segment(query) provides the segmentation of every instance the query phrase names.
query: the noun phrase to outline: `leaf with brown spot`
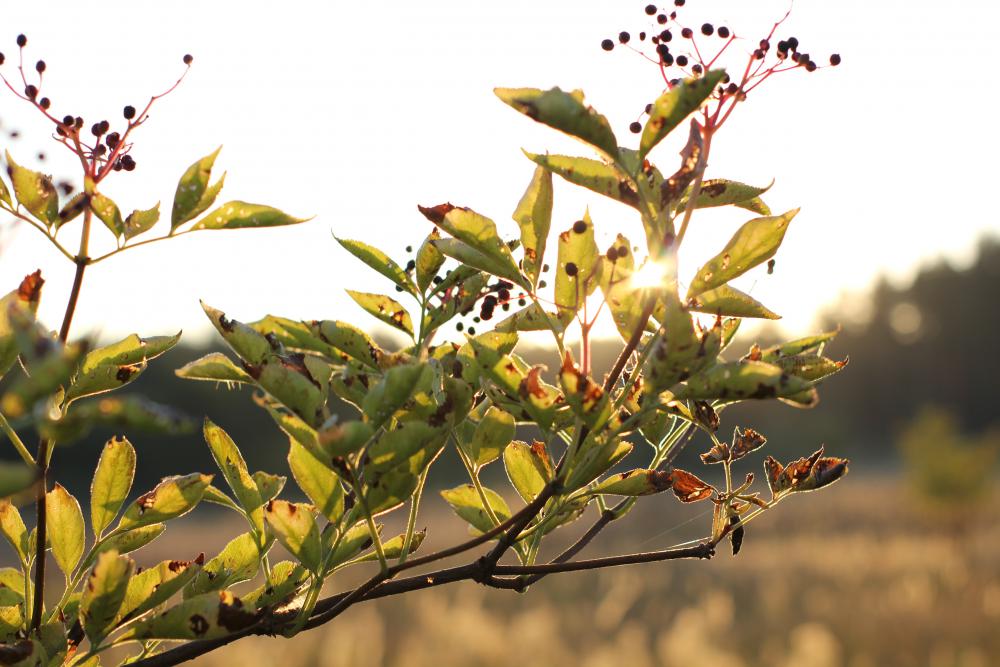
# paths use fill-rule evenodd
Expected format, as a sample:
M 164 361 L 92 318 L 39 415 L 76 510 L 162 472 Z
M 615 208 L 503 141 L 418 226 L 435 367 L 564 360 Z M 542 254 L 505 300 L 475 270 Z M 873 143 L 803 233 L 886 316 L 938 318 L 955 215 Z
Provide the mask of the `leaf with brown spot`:
M 630 471 L 614 475 L 604 480 L 587 492 L 594 494 L 618 495 L 632 497 L 650 495 L 658 493 L 672 488 L 671 472 L 647 469 L 635 469 Z
M 530 445 L 521 441 L 513 441 L 503 451 L 504 466 L 508 477 L 514 487 L 525 503 L 530 503 L 554 476 L 553 465 L 542 441 L 535 441 Z
M 524 255 L 522 270 L 528 278 L 532 288 L 536 288 L 543 261 L 550 227 L 553 201 L 552 173 L 540 166 L 535 169 L 532 179 L 513 214 L 513 218 L 520 228 L 520 239 Z
M 637 209 L 639 202 L 639 197 L 628 176 L 622 172 L 612 164 L 582 157 L 575 157 L 560 155 L 545 155 L 535 154 L 525 151 L 525 155 L 538 165 L 572 183 Z
M 648 119 L 641 136 L 637 163 L 642 164 L 645 157 L 656 145 L 691 114 L 699 109 L 725 75 L 725 70 L 709 70 L 702 77 L 685 79 L 665 92 L 654 102 Z
M 108 551 L 100 554 L 84 588 L 80 604 L 80 621 L 87 636 L 95 647 L 111 628 L 125 597 L 129 581 L 134 570 L 134 562 L 126 556 L 120 556 L 116 551 Z
M 409 314 L 399 302 L 386 295 L 349 290 L 345 290 L 350 297 L 364 310 L 379 320 L 413 337 L 413 325 Z
M 599 149 L 612 158 L 617 158 L 618 150 L 618 142 L 607 119 L 585 103 L 582 91 L 565 92 L 557 87 L 546 91 L 530 88 L 495 88 L 494 92 L 503 102 L 534 120 L 571 135 Z
M 745 428 L 741 431 L 739 427 L 736 427 L 733 435 L 733 445 L 732 449 L 734 461 L 742 458 L 763 446 L 767 441 L 766 437 L 750 428 Z

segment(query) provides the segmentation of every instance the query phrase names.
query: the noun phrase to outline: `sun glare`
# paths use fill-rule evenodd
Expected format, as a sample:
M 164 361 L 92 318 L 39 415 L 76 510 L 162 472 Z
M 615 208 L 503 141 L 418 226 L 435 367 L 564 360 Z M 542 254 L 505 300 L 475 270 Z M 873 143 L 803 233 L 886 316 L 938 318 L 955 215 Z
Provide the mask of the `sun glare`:
M 643 263 L 630 277 L 630 283 L 633 288 L 637 289 L 655 287 L 663 285 L 665 279 L 670 272 L 667 261 L 653 261 L 648 257 Z

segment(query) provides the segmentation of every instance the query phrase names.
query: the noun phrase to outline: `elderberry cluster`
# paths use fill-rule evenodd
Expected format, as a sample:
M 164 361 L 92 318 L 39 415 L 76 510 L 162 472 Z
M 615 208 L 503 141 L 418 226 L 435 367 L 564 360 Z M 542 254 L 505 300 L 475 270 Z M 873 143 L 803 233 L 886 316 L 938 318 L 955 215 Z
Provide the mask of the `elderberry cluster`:
M 729 26 L 704 22 L 687 25 L 682 22 L 678 10 L 686 5 L 685 0 L 674 0 L 672 9 L 663 9 L 654 4 L 645 5 L 644 12 L 648 23 L 645 29 L 638 32 L 638 42 L 652 44 L 652 52 L 647 52 L 633 41 L 633 33 L 624 30 L 618 33 L 617 39 L 606 38 L 601 41 L 602 50 L 613 51 L 618 44 L 636 52 L 658 66 L 668 87 L 675 86 L 682 78 L 702 76 L 710 67 L 717 68 L 723 64 L 718 60 L 733 44 L 744 45 L 747 41 L 744 36 L 739 35 Z M 798 38 L 790 37 L 777 42 L 776 49 L 772 50 L 773 32 L 758 41 L 749 55 L 751 66 L 744 80 L 735 82 L 727 75 L 714 96 L 722 102 L 727 96 L 741 102 L 756 84 L 775 73 L 798 67 L 812 73 L 821 67 L 800 46 Z M 629 124 L 630 131 L 637 134 L 642 132 L 643 124 L 637 120 Z M 829 56 L 829 66 L 839 65 L 842 60 L 838 53 Z M 764 63 L 772 51 L 775 55 L 773 62 Z M 652 105 L 646 105 L 644 114 L 649 114 Z M 795 65 L 787 66 L 788 60 Z

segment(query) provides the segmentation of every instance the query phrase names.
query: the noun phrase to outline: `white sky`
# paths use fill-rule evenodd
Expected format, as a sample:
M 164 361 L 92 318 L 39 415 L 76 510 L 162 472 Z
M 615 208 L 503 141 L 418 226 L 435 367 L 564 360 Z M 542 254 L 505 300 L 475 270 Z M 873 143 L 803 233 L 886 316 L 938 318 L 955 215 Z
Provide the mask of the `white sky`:
M 179 75 L 181 54 L 194 53 L 196 65 L 181 88 L 154 108 L 151 121 L 135 134 L 137 170 L 110 178 L 104 190 L 126 211 L 160 202 L 168 214 L 176 180 L 191 162 L 224 144 L 215 172 L 229 171 L 220 202 L 235 198 L 269 204 L 316 220 L 293 228 L 196 234 L 125 254 L 88 270 L 74 331 L 150 335 L 183 328 L 194 338 L 208 331 L 198 298 L 246 321 L 270 314 L 372 322 L 343 293 L 344 287 L 395 294 L 391 285 L 338 248 L 330 232 L 379 245 L 402 263 L 430 228 L 415 207 L 453 201 L 494 218 L 505 235 L 514 235 L 512 212 L 533 170 L 519 149 L 589 155 L 587 148 L 521 116 L 493 97 L 493 86 L 583 87 L 589 102 L 610 119 L 622 144 L 638 144 L 626 126 L 663 87 L 657 69 L 626 49 L 601 52 L 600 39 L 649 27 L 643 1 L 517 0 L 495 3 L 462 1 L 125 3 L 4 2 L 0 47 L 12 76 L 18 31 L 29 36 L 28 58 L 48 61 L 43 93 L 53 97 L 53 111 L 118 122 L 124 104 L 140 106 Z M 775 212 L 802 206 L 779 255 L 775 277 L 758 274 L 743 283 L 796 333 L 809 327 L 815 308 L 863 286 L 883 272 L 904 281 L 920 262 L 941 255 L 966 261 L 979 233 L 1000 228 L 990 194 L 996 186 L 998 135 L 991 78 L 998 69 L 995 32 L 1000 14 L 997 3 L 980 1 L 798 0 L 783 35 L 795 34 L 819 63 L 833 50 L 844 55 L 842 67 L 814 73 L 796 72 L 772 79 L 742 107 L 715 141 L 709 174 L 757 184 L 778 181 L 766 198 Z M 21 227 L 0 256 L 0 287 L 11 289 L 23 275 L 41 266 L 47 280 L 41 315 L 57 328 L 72 278 L 72 267 L 31 228 Z M 72 174 L 72 156 L 46 138 L 52 129 L 5 89 L 0 92 L 0 121 L 23 132 L 20 140 L 0 139 L 21 163 L 59 175 Z M 558 182 L 553 232 L 565 229 L 589 203 L 602 248 L 621 230 L 638 244 L 642 228 L 629 209 Z M 746 53 L 788 2 L 689 0 L 682 19 L 726 23 L 749 38 Z M 688 271 L 719 249 L 748 214 L 731 211 L 696 218 L 684 260 Z M 665 172 L 677 165 L 676 144 L 669 142 L 653 153 Z M 60 237 L 75 247 L 78 221 Z M 43 166 L 31 157 L 41 146 L 50 157 Z

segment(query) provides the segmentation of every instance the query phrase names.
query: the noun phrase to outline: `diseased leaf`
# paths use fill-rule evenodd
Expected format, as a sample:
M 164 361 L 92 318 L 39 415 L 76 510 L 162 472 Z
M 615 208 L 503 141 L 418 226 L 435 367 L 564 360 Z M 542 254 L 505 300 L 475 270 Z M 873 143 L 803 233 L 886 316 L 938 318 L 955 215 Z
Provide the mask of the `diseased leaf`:
M 607 253 L 600 258 L 599 281 L 604 298 L 611 312 L 612 317 L 620 335 L 627 341 L 639 325 L 643 308 L 643 292 L 634 286 L 631 279 L 635 271 L 635 260 L 629 240 L 619 233 Z
M 125 596 L 118 615 L 118 620 L 138 617 L 164 603 L 183 588 L 202 570 L 197 563 L 190 561 L 167 560 L 134 575 L 129 581 Z
M 67 577 L 71 576 L 83 553 L 85 542 L 85 524 L 79 501 L 57 482 L 53 489 L 46 494 L 46 510 L 48 525 L 48 540 L 51 545 L 53 555 L 59 567 Z
M 797 394 L 809 388 L 807 381 L 783 371 L 775 365 L 761 362 L 747 361 L 721 363 L 690 378 L 687 383 L 675 392 L 677 398 L 690 399 L 713 400 L 717 399 L 726 401 L 785 397 Z
M 582 305 L 585 299 L 592 294 L 599 284 L 600 254 L 594 239 L 594 227 L 588 212 L 569 229 L 559 234 L 558 241 L 558 257 L 555 280 L 555 301 L 560 318 L 564 323 L 569 322 Z
M 229 346 L 242 360 L 252 365 L 257 365 L 263 362 L 267 357 L 275 352 L 274 348 L 267 338 L 248 325 L 235 320 L 228 319 L 224 312 L 201 302 L 201 306 L 213 325 Z
M 272 566 L 272 583 L 266 582 L 261 586 L 245 594 L 242 598 L 245 608 L 259 611 L 276 608 L 291 601 L 305 581 L 308 575 L 307 570 L 300 565 L 289 561 L 282 561 Z
M 595 494 L 617 495 L 635 497 L 655 494 L 672 488 L 671 473 L 664 471 L 645 469 L 636 469 L 614 475 L 604 480 L 589 492 Z
M 364 310 L 381 321 L 413 337 L 413 325 L 409 314 L 401 304 L 388 296 L 351 290 L 346 290 L 347 294 Z
M 241 582 L 249 580 L 256 576 L 260 568 L 260 563 L 263 556 L 258 545 L 258 539 L 251 531 L 240 535 L 230 541 L 219 554 L 205 563 L 190 582 L 184 589 L 184 597 L 189 598 L 207 592 L 224 589 Z
M 152 208 L 144 210 L 134 210 L 125 218 L 123 231 L 125 240 L 127 241 L 150 230 L 158 221 L 160 216 L 160 202 L 157 202 Z
M 687 308 L 692 311 L 711 314 L 719 316 L 757 318 L 776 320 L 782 318 L 747 294 L 728 285 L 722 285 L 702 293 L 688 301 Z
M 300 444 L 294 438 L 290 438 L 288 461 L 293 477 L 300 488 L 321 513 L 331 522 L 338 522 L 344 510 L 345 494 L 338 476 L 324 463 L 309 450 Z
M 155 523 L 123 532 L 112 534 L 97 548 L 95 555 L 110 550 L 114 550 L 121 554 L 131 553 L 147 545 L 164 533 L 166 526 L 162 523 Z M 88 567 L 93 559 L 83 564 Z
M 388 559 L 397 559 L 401 557 L 405 541 L 405 534 L 401 534 L 383 542 L 382 546 L 384 556 Z M 409 549 L 407 552 L 408 555 L 417 551 L 426 536 L 426 530 L 418 530 L 413 533 Z M 373 562 L 379 559 L 376 550 L 372 550 L 367 553 L 360 556 L 352 561 L 352 564 L 364 562 Z
M 724 284 L 774 256 L 782 241 L 789 224 L 800 209 L 794 209 L 781 215 L 756 218 L 744 224 L 733 236 L 722 251 L 700 268 L 692 280 L 688 290 L 687 299 L 696 297 L 709 290 Z
M 488 258 L 490 263 L 498 267 L 501 272 L 494 274 L 509 278 L 517 283 L 524 283 L 508 245 L 500 239 L 495 223 L 492 220 L 465 207 L 457 207 L 447 203 L 432 207 L 417 206 L 421 213 L 437 226 L 478 253 Z M 435 243 L 439 250 L 448 254 L 443 248 L 447 246 L 440 241 Z
M 465 265 L 508 280 L 517 284 L 521 284 L 523 280 L 516 268 L 511 262 L 502 261 L 481 252 L 460 240 L 452 238 L 444 238 L 433 242 L 436 249 L 445 255 Z
M 709 498 L 715 490 L 712 486 L 706 483 L 691 473 L 678 469 L 673 469 L 669 474 L 669 481 L 672 489 L 676 497 L 682 502 L 686 503 L 695 502 Z
M 417 284 L 421 293 L 425 293 L 431 285 L 445 261 L 443 254 L 434 246 L 433 242 L 441 238 L 439 230 L 435 227 L 422 243 L 417 252 L 415 262 L 415 269 Z
M 34 217 L 47 226 L 58 222 L 58 194 L 49 177 L 21 166 L 14 161 L 9 152 L 5 152 L 8 171 L 18 203 L 22 206 Z
M 322 561 L 322 555 L 319 534 L 310 505 L 277 500 L 272 500 L 265 507 L 264 517 L 280 543 L 311 572 L 318 572 Z
M 335 237 L 338 243 L 353 255 L 380 274 L 386 277 L 409 294 L 417 295 L 416 287 L 410 277 L 400 266 L 381 250 L 360 241 L 343 239 Z
M 368 421 L 376 429 L 387 421 L 413 394 L 420 385 L 430 382 L 433 372 L 429 365 L 422 364 L 410 364 L 394 367 L 385 372 L 383 379 L 369 389 L 362 404 L 362 408 Z
M 821 354 L 823 347 L 839 333 L 839 329 L 833 331 L 821 333 L 787 342 L 783 344 L 773 346 L 762 350 L 758 348 L 755 354 L 748 355 L 746 358 L 770 363 L 781 357 L 810 353 Z
M 725 70 L 710 70 L 700 77 L 687 79 L 672 87 L 655 101 L 641 136 L 637 163 L 641 164 L 646 155 L 668 134 L 677 127 L 692 113 L 701 107 L 725 75 Z
M 91 525 L 95 536 L 100 536 L 116 517 L 130 490 L 134 477 L 136 462 L 136 452 L 128 440 L 121 436 L 111 438 L 105 445 L 98 463 L 91 485 Z
M 517 492 L 526 503 L 530 503 L 542 490 L 547 483 L 553 478 L 554 472 L 550 458 L 543 442 L 535 440 L 531 445 L 524 442 L 515 440 L 506 447 L 503 452 L 504 465 L 509 479 Z
M 573 136 L 601 150 L 609 157 L 616 158 L 618 151 L 618 142 L 606 118 L 584 103 L 584 93 L 578 90 L 566 93 L 557 87 L 546 91 L 530 88 L 495 88 L 494 92 L 503 102 L 532 119 Z
M 540 166 L 572 183 L 632 207 L 637 207 L 639 203 L 638 194 L 626 175 L 622 173 L 612 164 L 587 158 L 558 155 L 542 155 L 525 152 L 528 158 Z
M 219 638 L 246 628 L 256 622 L 258 615 L 247 608 L 241 600 L 228 591 L 206 593 L 186 600 L 160 613 L 143 619 L 134 624 L 130 629 L 120 636 L 120 640 L 166 639 L 187 640 L 210 639 Z
M 119 522 L 116 532 L 167 521 L 183 515 L 190 511 L 199 503 L 212 480 L 212 476 L 198 473 L 193 473 L 188 475 L 167 477 L 153 489 L 140 497 L 128 506 Z
M 341 351 L 347 357 L 353 358 L 370 368 L 378 369 L 384 353 L 381 349 L 367 333 L 348 323 L 341 321 L 324 320 L 309 322 L 309 329 L 326 343 Z
M 181 336 L 180 332 L 173 336 L 141 338 L 135 333 L 113 344 L 93 350 L 87 353 L 66 392 L 65 399 L 67 404 L 82 397 L 95 395 L 119 388 L 135 380 L 145 369 L 148 361 L 161 355 L 176 345 Z
M 469 483 L 450 489 L 441 491 L 442 497 L 462 519 L 469 523 L 473 532 L 482 533 L 489 531 L 496 526 L 484 506 L 481 498 L 475 487 Z M 484 488 L 485 495 L 488 500 L 492 512 L 501 523 L 510 518 L 510 510 L 506 503 L 500 495 L 488 488 Z
M 551 218 L 553 203 L 553 192 L 551 172 L 539 165 L 535 170 L 532 179 L 513 214 L 513 218 L 520 228 L 520 238 L 524 256 L 521 268 L 529 280 L 532 289 L 536 288 L 544 257 L 544 253 L 551 223 Z
M 95 647 L 110 630 L 124 599 L 134 568 L 134 563 L 130 558 L 123 556 L 112 550 L 100 554 L 84 588 L 80 604 L 80 619 L 85 633 Z
M 212 170 L 216 158 L 221 150 L 221 146 L 211 154 L 202 158 L 191 165 L 180 178 L 176 190 L 172 207 L 171 222 L 171 230 L 175 229 L 185 222 L 191 220 L 213 203 L 217 190 L 214 194 L 210 191 L 206 197 Z
M 41 276 L 41 271 L 37 270 L 33 273 L 25 276 L 17 288 L 0 298 L 0 378 L 8 371 L 18 356 L 18 345 L 13 323 L 19 319 L 33 320 L 37 310 L 44 281 Z
M 757 187 L 734 181 L 723 179 L 708 179 L 703 181 L 698 198 L 695 203 L 695 208 L 706 208 L 733 205 L 753 211 L 765 216 L 770 215 L 770 210 L 758 196 L 769 190 L 773 183 L 763 187 Z M 685 195 L 676 205 L 676 211 L 685 210 L 690 193 L 690 188 Z
M 297 218 L 289 215 L 275 208 L 269 206 L 238 201 L 230 201 L 204 216 L 192 229 L 197 230 L 210 230 L 270 227 L 291 225 L 305 222 L 312 218 Z
M 252 384 L 254 379 L 222 353 L 214 352 L 188 363 L 174 372 L 179 377 L 191 380 L 202 380 L 219 382 Z
M 491 406 L 477 424 L 472 438 L 465 447 L 469 456 L 477 467 L 481 467 L 499 458 L 503 451 L 512 441 L 516 431 L 515 418 L 507 412 L 495 406 Z

